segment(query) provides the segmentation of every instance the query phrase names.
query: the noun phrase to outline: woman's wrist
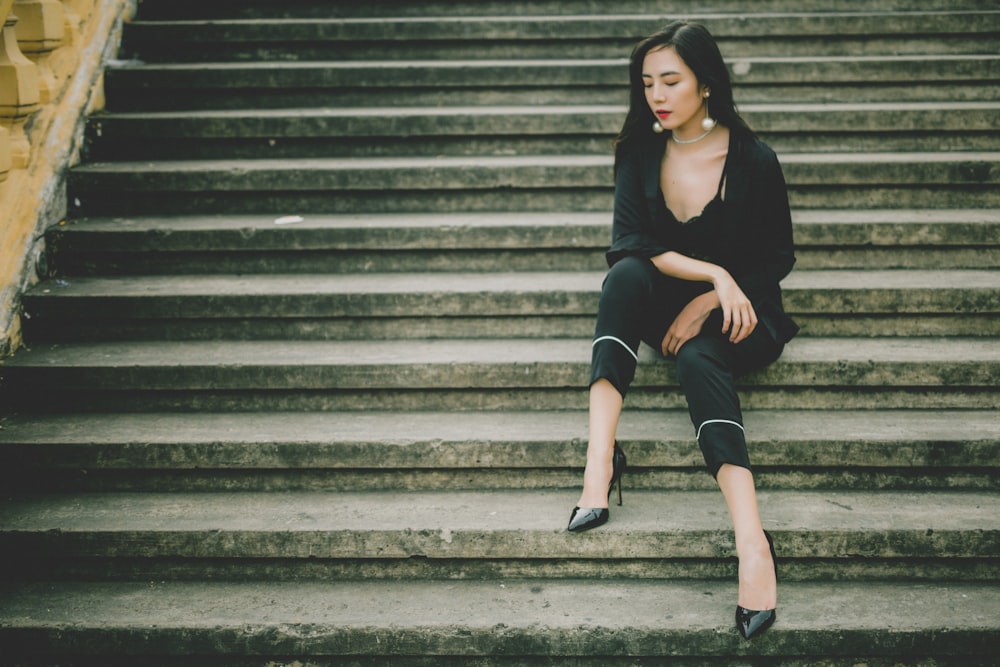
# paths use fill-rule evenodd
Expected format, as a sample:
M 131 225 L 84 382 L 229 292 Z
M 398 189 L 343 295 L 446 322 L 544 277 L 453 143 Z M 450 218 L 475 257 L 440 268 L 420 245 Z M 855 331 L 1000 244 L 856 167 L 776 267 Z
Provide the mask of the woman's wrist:
M 713 270 L 711 274 L 711 279 L 710 281 L 714 288 L 718 288 L 721 285 L 727 285 L 734 281 L 730 273 L 720 266 L 713 265 Z
M 718 295 L 715 290 L 711 290 L 700 295 L 695 299 L 703 316 L 707 316 L 712 311 L 721 306 L 721 305 Z

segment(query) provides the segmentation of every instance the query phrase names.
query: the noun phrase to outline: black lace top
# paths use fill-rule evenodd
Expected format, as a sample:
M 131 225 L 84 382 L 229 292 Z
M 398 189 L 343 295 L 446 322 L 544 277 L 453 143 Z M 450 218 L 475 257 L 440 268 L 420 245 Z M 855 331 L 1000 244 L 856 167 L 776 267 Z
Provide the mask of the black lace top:
M 635 256 L 649 259 L 669 251 L 673 251 L 722 266 L 731 274 L 754 305 L 758 315 L 777 340 L 786 343 L 799 329 L 784 311 L 781 300 L 780 282 L 790 271 L 795 262 L 790 210 L 786 185 L 778 159 L 772 150 L 759 139 L 731 133 L 729 151 L 717 194 L 699 215 L 686 222 L 679 222 L 666 206 L 660 186 L 660 172 L 666 139 L 619 146 L 615 169 L 615 190 L 612 244 L 606 255 L 609 266 L 626 256 Z

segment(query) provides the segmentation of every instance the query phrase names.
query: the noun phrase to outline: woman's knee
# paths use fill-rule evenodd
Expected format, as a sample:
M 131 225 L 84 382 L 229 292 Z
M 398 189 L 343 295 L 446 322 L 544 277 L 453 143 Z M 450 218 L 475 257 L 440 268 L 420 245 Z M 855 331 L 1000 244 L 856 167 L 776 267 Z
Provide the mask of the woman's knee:
M 626 257 L 615 263 L 609 270 L 605 278 L 603 288 L 604 292 L 619 294 L 632 294 L 647 290 L 651 284 L 651 269 L 655 270 L 649 261 L 635 257 Z
M 681 379 L 700 375 L 715 370 L 723 369 L 727 366 L 724 351 L 720 349 L 719 341 L 706 336 L 698 336 L 686 342 L 678 351 L 676 357 L 676 366 L 678 375 Z

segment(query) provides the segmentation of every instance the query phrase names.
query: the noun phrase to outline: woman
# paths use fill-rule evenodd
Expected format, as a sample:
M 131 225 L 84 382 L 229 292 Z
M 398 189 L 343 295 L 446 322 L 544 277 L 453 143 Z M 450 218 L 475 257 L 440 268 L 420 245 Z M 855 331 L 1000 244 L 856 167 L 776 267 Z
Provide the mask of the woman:
M 756 137 L 735 109 L 728 72 L 716 44 L 704 26 L 676 21 L 638 44 L 630 60 L 630 108 L 616 143 L 613 242 L 606 256 L 610 268 L 602 290 L 592 351 L 588 450 L 582 494 L 567 529 L 576 533 L 607 522 L 610 491 L 617 481 L 621 505 L 621 477 L 626 458 L 614 439 L 623 401 L 635 373 L 639 343 L 643 340 L 677 362 L 677 374 L 708 469 L 721 489 L 733 523 L 739 566 L 739 589 L 736 622 L 745 639 L 765 631 L 776 618 L 776 567 L 772 540 L 761 526 L 734 378 L 772 363 L 799 328 L 783 311 L 779 283 L 794 265 L 790 215 L 784 179 L 774 152 Z

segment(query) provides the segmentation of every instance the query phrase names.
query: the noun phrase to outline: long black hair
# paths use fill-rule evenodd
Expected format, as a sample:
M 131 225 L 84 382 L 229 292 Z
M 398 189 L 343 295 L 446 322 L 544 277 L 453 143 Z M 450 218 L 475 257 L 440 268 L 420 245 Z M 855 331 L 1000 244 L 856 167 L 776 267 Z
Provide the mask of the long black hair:
M 700 84 L 706 86 L 710 92 L 707 102 L 709 115 L 737 134 L 751 137 L 755 134 L 738 112 L 734 101 L 730 76 L 717 44 L 707 29 L 700 24 L 677 20 L 639 42 L 633 50 L 629 64 L 630 91 L 628 112 L 622 128 L 614 143 L 617 155 L 622 147 L 633 142 L 651 142 L 657 136 L 651 128 L 655 119 L 646 99 L 642 73 L 644 60 L 647 54 L 657 49 L 671 47 L 692 71 Z

